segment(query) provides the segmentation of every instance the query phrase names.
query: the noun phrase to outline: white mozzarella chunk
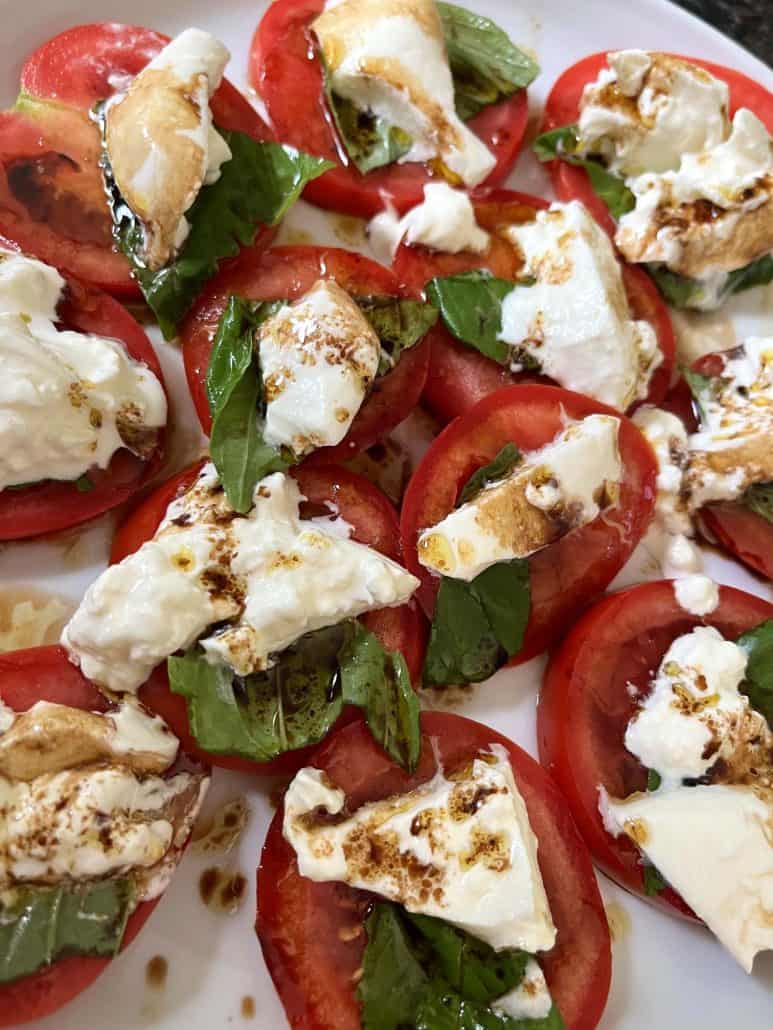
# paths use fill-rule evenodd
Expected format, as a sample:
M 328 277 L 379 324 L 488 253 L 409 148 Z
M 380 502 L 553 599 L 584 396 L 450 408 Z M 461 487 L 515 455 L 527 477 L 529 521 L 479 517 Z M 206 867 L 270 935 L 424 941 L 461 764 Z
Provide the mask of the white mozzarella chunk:
M 711 387 L 701 398 L 701 424 L 698 432 L 690 436 L 688 443 L 690 454 L 687 475 L 690 510 L 695 511 L 711 501 L 733 500 L 741 496 L 751 484 L 773 480 L 773 455 L 770 444 L 773 433 L 773 338 L 751 338 L 744 343 L 743 347 L 728 353 L 720 377 L 713 379 Z
M 580 104 L 579 133 L 581 146 L 587 152 L 600 154 L 611 171 L 624 176 L 636 175 L 646 171 L 661 172 L 678 167 L 682 154 L 700 151 L 722 142 L 727 134 L 729 90 L 726 84 L 695 65 L 660 53 L 650 53 L 640 50 L 627 50 L 609 54 L 607 68 L 603 69 L 596 80 L 585 87 Z
M 719 785 L 683 787 L 635 795 L 623 802 L 601 799 L 606 828 L 615 835 L 626 833 L 669 883 L 733 955 L 747 973 L 751 971 L 756 953 L 773 948 L 773 848 L 770 843 L 773 812 L 770 796 L 747 786 Z
M 414 0 L 408 7 L 400 0 L 329 0 L 323 12 L 311 25 L 318 39 L 332 90 L 361 109 L 371 112 L 409 135 L 413 146 L 399 161 L 431 161 L 437 158 L 467 186 L 476 186 L 492 171 L 497 161 L 482 141 L 457 117 L 454 101 L 454 88 L 439 14 L 433 0 Z
M 495 1000 L 491 1006 L 494 1011 L 515 1020 L 542 1019 L 547 1018 L 552 1006 L 552 1000 L 544 973 L 538 962 L 533 958 L 528 958 L 522 981 L 507 994 Z
M 368 226 L 368 236 L 380 260 L 390 264 L 402 239 L 410 245 L 420 245 L 436 251 L 451 253 L 468 251 L 481 255 L 489 246 L 489 235 L 477 225 L 474 208 L 468 194 L 441 182 L 425 184 L 424 189 L 424 200 L 410 210 L 400 219 L 392 208 L 388 208 L 373 218 Z
M 0 253 L 0 488 L 50 479 L 75 480 L 94 467 L 106 468 L 115 452 L 124 446 L 144 457 L 155 447 L 157 432 L 166 422 L 167 402 L 159 379 L 144 365 L 130 358 L 122 344 L 106 337 L 55 328 L 56 308 L 66 284 L 57 271 L 39 262 L 16 254 Z
M 491 753 L 476 759 L 462 777 L 448 780 L 442 772 L 414 791 L 360 807 L 353 815 L 331 822 L 326 814 L 342 815 L 345 792 L 331 785 L 317 769 L 304 768 L 296 775 L 285 796 L 283 833 L 296 852 L 300 874 L 317 882 L 340 881 L 399 903 L 410 912 L 441 918 L 498 949 L 519 948 L 532 952 L 551 949 L 556 934 L 537 859 L 538 844 L 504 749 L 492 744 Z
M 719 585 L 709 577 L 702 574 L 690 574 L 677 579 L 674 584 L 674 590 L 677 602 L 688 613 L 702 617 L 716 610 L 719 604 Z
M 475 497 L 454 510 L 436 525 L 422 531 L 418 540 L 419 561 L 426 567 L 437 573 L 469 581 L 496 563 L 528 556 L 573 529 L 593 521 L 604 508 L 615 501 L 623 472 L 618 446 L 619 420 L 611 416 L 592 415 L 567 427 L 550 443 L 541 449 L 524 455 L 522 461 L 507 478 L 488 485 Z
M 115 691 L 136 691 L 157 664 L 178 650 L 190 648 L 215 622 L 229 624 L 199 642 L 211 659 L 228 663 L 240 676 L 267 668 L 275 654 L 306 633 L 376 609 L 405 603 L 419 582 L 397 564 L 364 545 L 342 537 L 338 527 L 330 531 L 299 518 L 300 493 L 294 480 L 280 473 L 268 477 L 256 486 L 255 505 L 246 517 L 237 516 L 226 501 L 212 465 L 208 465 L 192 489 L 171 505 L 155 537 L 122 562 L 107 569 L 92 585 L 62 634 L 62 643 L 88 678 Z
M 267 403 L 264 434 L 265 442 L 278 447 L 287 446 L 299 457 L 318 447 L 334 446 L 344 439 L 378 371 L 381 349 L 378 336 L 354 300 L 333 280 L 318 280 L 306 294 L 294 303 L 283 307 L 258 329 L 260 360 Z
M 548 211 L 539 211 L 534 221 L 508 228 L 507 236 L 524 258 L 523 274 L 536 280 L 532 286 L 518 286 L 503 299 L 501 338 L 518 349 L 538 361 L 542 372 L 569 389 L 585 394 L 624 411 L 636 400 L 646 396 L 652 374 L 662 361 L 655 331 L 647 321 L 633 321 L 619 267 L 610 239 L 578 200 L 566 204 L 554 203 Z

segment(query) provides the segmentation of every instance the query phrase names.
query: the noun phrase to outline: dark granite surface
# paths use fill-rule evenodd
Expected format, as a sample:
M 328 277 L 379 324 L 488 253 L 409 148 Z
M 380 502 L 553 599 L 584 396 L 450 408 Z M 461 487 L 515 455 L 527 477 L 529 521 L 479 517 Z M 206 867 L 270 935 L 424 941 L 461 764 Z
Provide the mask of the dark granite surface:
M 741 0 L 737 2 L 730 0 L 675 0 L 678 4 L 708 22 L 726 35 L 736 40 L 770 65 L 773 65 L 773 0 Z

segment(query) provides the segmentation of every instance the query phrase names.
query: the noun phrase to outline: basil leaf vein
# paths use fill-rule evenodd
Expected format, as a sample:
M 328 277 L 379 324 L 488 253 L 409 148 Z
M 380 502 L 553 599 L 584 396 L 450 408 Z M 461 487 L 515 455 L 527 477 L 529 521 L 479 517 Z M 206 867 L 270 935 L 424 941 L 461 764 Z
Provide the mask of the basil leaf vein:
M 511 346 L 499 338 L 501 330 L 503 299 L 520 284 L 495 277 L 485 270 L 478 270 L 446 277 L 434 277 L 427 285 L 427 295 L 430 301 L 439 311 L 445 325 L 456 338 L 473 347 L 485 356 L 504 366 L 509 364 L 511 357 Z

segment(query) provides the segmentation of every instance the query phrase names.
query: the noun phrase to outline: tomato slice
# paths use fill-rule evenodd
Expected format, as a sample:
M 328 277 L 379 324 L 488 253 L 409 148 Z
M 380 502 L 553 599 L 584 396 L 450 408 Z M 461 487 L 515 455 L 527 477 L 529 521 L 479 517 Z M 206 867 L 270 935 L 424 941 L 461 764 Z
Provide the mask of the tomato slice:
M 353 526 L 353 538 L 397 561 L 401 559 L 399 528 L 396 512 L 388 498 L 376 487 L 363 477 L 338 466 L 297 468 L 292 472 L 309 504 L 318 508 L 333 505 L 342 518 Z M 308 760 L 312 747 L 289 752 L 269 762 L 258 764 L 242 758 L 209 754 L 201 749 L 190 732 L 185 698 L 170 691 L 165 665 L 161 664 L 140 691 L 141 700 L 151 710 L 161 715 L 179 738 L 186 752 L 220 767 L 261 774 L 291 774 Z M 154 534 L 172 500 L 184 493 L 196 478 L 202 463 L 197 463 L 162 484 L 132 511 L 116 533 L 110 555 L 111 564 L 117 562 L 135 551 Z M 401 606 L 369 612 L 361 620 L 379 639 L 386 650 L 399 650 L 405 658 L 412 680 L 417 683 L 421 674 L 427 635 L 426 624 L 414 601 Z M 347 708 L 338 723 L 343 724 L 351 720 L 353 712 Z
M 513 441 L 524 453 L 544 446 L 560 432 L 567 418 L 578 420 L 595 413 L 614 414 L 620 419 L 619 446 L 624 472 L 618 505 L 530 557 L 531 611 L 522 650 L 508 664 L 520 664 L 559 641 L 577 614 L 600 595 L 629 558 L 651 519 L 655 495 L 656 464 L 651 449 L 631 420 L 582 395 L 555 387 L 517 384 L 499 389 L 451 423 L 432 444 L 408 485 L 402 507 L 401 530 L 406 567 L 423 581 L 416 595 L 431 618 L 440 581 L 418 562 L 416 543 L 420 530 L 435 525 L 454 508 L 460 490 L 476 469 L 490 462 L 505 444 Z
M 99 163 L 101 151 L 98 129 L 88 116 L 95 103 L 122 89 L 168 41 L 168 37 L 147 29 L 115 23 L 81 25 L 53 37 L 26 60 L 21 75 L 22 96 L 13 110 L 0 114 L 0 232 L 24 249 L 63 271 L 123 298 L 140 295 L 126 258 L 115 249 Z M 225 80 L 210 101 L 215 121 L 221 128 L 240 131 L 262 140 L 274 137 L 247 99 Z
M 41 535 L 83 523 L 125 502 L 147 483 L 157 471 L 163 458 L 164 434 L 162 430 L 157 449 L 148 460 L 141 459 L 124 448 L 116 452 L 107 468 L 91 470 L 88 475 L 94 486 L 89 492 L 80 492 L 74 483 L 51 480 L 25 488 L 0 491 L 0 541 L 20 539 Z M 91 333 L 119 340 L 132 358 L 143 363 L 165 384 L 159 362 L 145 332 L 124 307 L 106 293 L 69 279 L 66 291 L 58 311 L 62 326 L 85 333 Z M 7 245 L 0 238 L 0 246 Z
M 395 765 L 376 747 L 362 722 L 355 722 L 326 739 L 310 762 L 346 791 L 350 808 L 414 788 L 432 777 L 439 763 L 448 771 L 458 768 L 495 743 L 506 748 L 517 784 L 524 798 L 531 825 L 539 841 L 539 863 L 557 932 L 556 947 L 540 959 L 552 994 L 568 1030 L 592 1030 L 599 1021 L 607 999 L 611 972 L 610 938 L 606 918 L 590 861 L 560 792 L 536 762 L 517 745 L 486 726 L 454 714 L 425 712 L 422 716 L 423 746 L 420 767 L 412 777 Z M 282 809 L 271 822 L 261 857 L 258 879 L 257 931 L 265 959 L 293 1030 L 359 1030 L 361 1010 L 353 989 L 367 940 L 361 926 L 373 896 L 339 883 L 315 883 L 299 875 L 295 853 L 282 834 Z
M 601 70 L 607 67 L 607 50 L 588 56 L 568 68 L 556 81 L 546 101 L 540 133 L 577 122 L 580 112 L 580 102 L 584 86 L 595 80 Z M 672 55 L 697 65 L 728 84 L 730 91 L 729 113 L 731 118 L 739 107 L 748 107 L 763 121 L 769 132 L 773 132 L 773 99 L 769 90 L 742 73 L 715 63 L 682 55 Z M 557 196 L 562 200 L 579 199 L 589 208 L 598 222 L 613 237 L 616 230 L 616 223 L 606 206 L 592 188 L 585 169 L 557 160 L 548 163 L 547 167 Z
M 492 233 L 488 250 L 482 255 L 469 252 L 450 254 L 434 252 L 425 247 L 400 243 L 392 267 L 399 280 L 418 292 L 432 277 L 452 275 L 484 267 L 500 278 L 515 279 L 522 270 L 522 261 L 513 245 L 498 232 L 498 228 L 533 220 L 536 211 L 548 208 L 550 203 L 542 198 L 507 190 L 473 190 L 472 198 L 478 224 Z M 434 334 L 430 364 L 422 401 L 436 416 L 446 422 L 465 412 L 484 397 L 506 384 L 534 381 L 534 374 L 513 373 L 454 338 L 444 327 Z M 675 364 L 676 341 L 668 309 L 651 279 L 644 271 L 634 266 L 621 263 L 623 281 L 634 318 L 650 322 L 656 333 L 663 360 L 653 375 L 645 403 L 660 404 L 668 391 Z
M 48 646 L 22 650 L 0 655 L 0 700 L 17 712 L 25 711 L 38 701 L 43 700 L 91 711 L 105 711 L 108 706 L 104 695 L 73 666 L 60 646 Z M 50 966 L 9 984 L 0 985 L 0 1027 L 12 1026 L 42 1018 L 58 1010 L 87 988 L 110 964 L 111 959 L 91 956 L 70 956 L 56 961 Z M 125 949 L 137 935 L 160 899 L 140 903 L 128 920 L 121 948 Z
M 678 605 L 671 580 L 638 585 L 603 599 L 577 622 L 549 663 L 539 701 L 537 725 L 540 759 L 562 791 L 596 864 L 624 887 L 638 894 L 644 894 L 642 872 L 638 849 L 626 838 L 614 838 L 606 833 L 598 808 L 598 789 L 601 784 L 612 797 L 623 798 L 638 790 L 646 790 L 646 770 L 624 747 L 625 730 L 636 706 L 627 685 L 631 683 L 644 692 L 671 642 L 699 625 L 711 625 L 731 640 L 773 616 L 773 604 L 730 587 L 721 586 L 719 608 L 703 618 L 693 616 Z M 648 900 L 694 919 L 691 909 L 669 888 Z
M 338 141 L 325 100 L 321 69 L 310 24 L 322 11 L 325 0 L 277 0 L 269 8 L 255 32 L 249 58 L 249 81 L 264 101 L 273 125 L 283 141 L 335 162 L 337 166 L 306 186 L 304 198 L 321 207 L 369 218 L 391 203 L 401 212 L 422 201 L 424 185 L 434 177 L 428 165 L 416 163 L 393 164 L 364 175 L 346 161 Z M 501 183 L 513 167 L 525 133 L 528 117 L 526 90 L 520 90 L 511 97 L 487 108 L 470 120 L 469 125 L 496 157 L 497 164 L 485 182 L 492 185 Z
M 284 246 L 265 250 L 259 247 L 246 248 L 238 257 L 224 266 L 219 275 L 207 285 L 182 326 L 183 355 L 188 383 L 202 427 L 207 434 L 211 429 L 211 418 L 205 383 L 211 348 L 220 318 L 232 293 L 253 300 L 295 299 L 305 294 L 319 278 L 332 279 L 353 295 L 377 294 L 395 296 L 407 296 L 390 270 L 361 255 L 340 249 L 315 246 Z M 441 331 L 435 328 L 419 343 L 404 353 L 391 371 L 377 379 L 344 440 L 336 446 L 320 448 L 304 460 L 306 464 L 329 464 L 348 460 L 378 441 L 404 420 L 418 403 L 426 378 L 430 357 L 430 341 Z

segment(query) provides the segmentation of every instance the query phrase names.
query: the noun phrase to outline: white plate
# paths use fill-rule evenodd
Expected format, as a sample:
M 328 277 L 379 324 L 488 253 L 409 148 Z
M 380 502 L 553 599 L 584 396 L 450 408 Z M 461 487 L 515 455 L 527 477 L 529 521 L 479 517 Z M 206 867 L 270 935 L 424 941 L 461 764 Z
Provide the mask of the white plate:
M 269 783 L 217 771 L 210 805 L 245 793 L 253 814 L 238 849 L 229 856 L 186 856 L 175 881 L 139 939 L 94 986 L 61 1013 L 33 1025 L 60 1030 L 82 1030 L 83 1026 L 116 1030 L 150 1026 L 171 1030 L 212 1030 L 232 1024 L 276 1029 L 286 1025 L 254 935 L 255 869 L 272 810 Z M 737 1026 L 750 1030 L 770 1026 L 773 953 L 758 959 L 755 974 L 747 978 L 707 932 L 660 913 L 601 878 L 601 884 L 615 931 L 613 984 L 603 1028 L 688 1027 L 716 1030 Z M 520 3 L 462 0 L 468 6 L 495 18 L 517 42 L 536 50 L 543 72 L 529 93 L 534 115 L 558 73 L 582 56 L 600 49 L 634 47 L 671 50 L 708 58 L 738 69 L 773 87 L 773 76 L 763 64 L 701 22 L 662 0 L 598 0 L 582 6 L 570 0 L 524 0 Z M 266 5 L 252 0 L 168 0 L 164 5 L 155 0 L 0 0 L 0 100 L 5 107 L 15 96 L 21 58 L 56 32 L 81 22 L 115 20 L 144 24 L 171 34 L 193 24 L 210 30 L 224 40 L 233 53 L 228 77 L 243 86 L 250 38 Z M 0 545 L 0 585 L 33 584 L 77 600 L 104 564 L 113 520 L 108 517 L 84 533 L 68 533 L 54 543 Z M 534 711 L 543 660 L 538 659 L 522 669 L 502 672 L 464 704 L 463 713 L 489 723 L 534 752 Z M 180 429 L 175 436 L 175 468 L 189 460 L 198 447 L 197 425 L 181 372 L 178 352 L 154 337 L 173 395 L 173 415 Z M 228 916 L 204 907 L 197 884 L 203 870 L 217 863 L 247 876 L 248 892 L 237 914 Z M 739 332 L 773 332 L 773 288 L 755 290 L 733 301 L 733 315 Z M 289 233 L 312 231 L 327 241 L 352 246 L 351 226 L 300 204 L 289 220 Z M 727 560 L 708 555 L 708 570 L 719 579 L 770 598 L 770 587 Z M 511 182 L 533 193 L 546 192 L 546 178 L 528 153 L 521 160 Z M 163 987 L 151 987 L 146 980 L 146 964 L 157 955 L 168 960 L 168 974 Z M 243 1015 L 243 999 L 254 999 L 255 1016 Z

